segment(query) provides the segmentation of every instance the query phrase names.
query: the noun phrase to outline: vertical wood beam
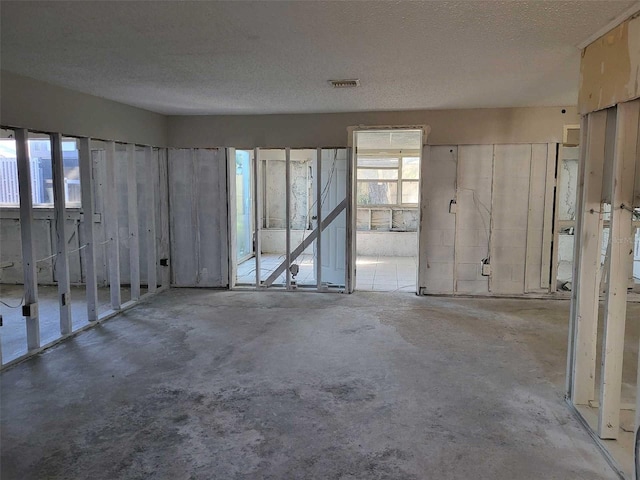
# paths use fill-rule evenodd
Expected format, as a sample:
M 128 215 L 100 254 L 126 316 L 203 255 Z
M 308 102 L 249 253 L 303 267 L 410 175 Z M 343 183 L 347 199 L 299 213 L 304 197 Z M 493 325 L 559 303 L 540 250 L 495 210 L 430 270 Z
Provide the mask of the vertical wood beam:
M 291 224 L 290 220 L 291 202 L 291 166 L 290 149 L 288 146 L 285 150 L 285 227 L 286 231 L 285 233 L 286 237 L 285 254 L 287 267 L 286 272 L 286 286 L 287 290 L 291 290 Z
M 236 165 L 236 148 L 226 148 L 227 164 L 227 182 L 228 224 L 228 270 L 229 274 L 228 283 L 230 289 L 236 286 L 237 274 L 237 210 Z
M 126 148 L 127 156 L 127 178 L 128 220 L 129 238 L 128 242 L 129 246 L 130 275 L 131 295 L 131 300 L 136 301 L 140 298 L 140 255 L 139 234 L 138 211 L 137 181 L 136 150 L 136 144 L 127 144 Z
M 636 127 L 637 131 L 636 156 L 636 160 L 634 198 L 634 207 L 640 207 L 640 117 L 639 115 Z M 640 434 L 640 355 L 638 359 L 636 383 L 636 397 L 635 420 L 635 428 L 634 432 L 636 443 Z M 634 463 L 634 478 L 640 478 L 640 473 L 638 470 L 638 458 Z M 632 266 L 632 273 L 633 271 L 633 264 Z
M 254 247 L 256 275 L 256 288 L 260 288 L 261 282 L 261 241 L 262 219 L 262 203 L 260 195 L 260 171 L 259 148 L 255 147 L 254 150 L 254 160 L 253 164 L 254 180 L 253 188 L 254 190 L 254 241 Z
M 572 402 L 577 405 L 585 405 L 595 398 L 595 378 L 599 291 L 599 283 L 602 228 L 602 181 L 605 156 L 605 133 L 607 118 L 606 111 L 591 113 L 587 123 L 587 142 L 581 146 L 581 163 L 584 167 L 579 182 L 578 191 L 582 192 L 579 205 L 574 251 L 574 274 L 572 292 L 574 292 L 572 315 L 575 323 L 574 365 L 572 390 Z
M 618 439 L 620 416 L 620 405 L 627 299 L 628 265 L 633 255 L 632 214 L 630 210 L 633 200 L 638 129 L 637 125 L 640 112 L 640 101 L 618 104 L 611 188 L 611 213 L 609 243 L 611 252 L 608 273 L 608 279 L 604 315 L 604 328 L 598 433 L 601 439 Z
M 83 239 L 85 244 L 84 249 L 84 261 L 86 276 L 85 282 L 86 286 L 87 316 L 90 322 L 98 320 L 97 309 L 98 297 L 95 258 L 96 254 L 95 249 L 94 212 L 95 212 L 94 197 L 94 186 L 92 160 L 90 146 L 91 138 L 79 138 L 79 159 L 81 195 L 83 217 L 83 221 L 81 226 Z
M 27 348 L 30 351 L 40 347 L 40 332 L 38 308 L 38 292 L 35 245 L 33 234 L 33 220 L 31 174 L 28 141 L 28 131 L 24 129 L 16 129 L 14 132 L 16 145 L 20 206 L 20 220 L 22 255 L 23 268 L 24 308 L 26 326 Z
M 581 116 L 580 133 L 580 142 L 576 192 L 576 224 L 574 232 L 574 245 L 572 271 L 572 279 L 573 287 L 571 293 L 567 355 L 567 371 L 565 387 L 566 398 L 575 404 L 574 391 L 575 369 L 577 350 L 577 332 L 578 292 L 580 288 L 580 269 L 582 227 L 584 215 L 584 192 L 588 139 L 589 123 L 590 119 L 589 115 Z M 556 220 L 558 217 L 558 201 L 556 201 Z M 587 391 L 582 400 L 590 395 Z M 556 254 L 554 257 L 556 264 L 558 259 Z M 556 240 L 558 235 L 556 230 Z
M 66 227 L 65 229 L 66 217 L 64 174 L 64 168 L 62 150 L 62 136 L 58 133 L 50 134 L 52 155 L 52 166 L 54 209 L 56 243 L 55 272 L 58 288 L 60 312 L 60 331 L 63 336 L 72 332 L 70 285 Z
M 316 226 L 322 226 L 322 193 L 323 189 L 322 184 L 322 149 L 317 147 L 316 152 Z M 323 291 L 322 282 L 322 228 L 317 228 L 318 232 L 316 240 L 316 255 L 315 262 L 317 291 Z
M 347 166 L 346 171 L 347 175 L 346 196 L 347 201 L 346 214 L 346 240 L 345 269 L 345 289 L 346 293 L 353 293 L 356 282 L 356 228 L 356 215 L 357 207 L 355 166 L 357 161 L 357 142 L 354 137 L 353 147 L 346 148 L 346 158 Z
M 119 235 L 118 218 L 117 214 L 118 210 L 118 195 L 116 194 L 115 179 L 115 143 L 108 140 L 105 144 L 106 176 L 105 187 L 105 227 L 108 244 L 109 279 L 111 306 L 113 310 L 121 310 L 120 277 L 119 252 Z
M 146 191 L 147 239 L 147 286 L 149 294 L 157 291 L 157 255 L 156 232 L 156 208 L 155 185 L 158 174 L 157 164 L 154 160 L 153 155 L 153 147 L 148 146 L 144 149 L 145 158 L 144 164 L 148 172 L 148 179 Z

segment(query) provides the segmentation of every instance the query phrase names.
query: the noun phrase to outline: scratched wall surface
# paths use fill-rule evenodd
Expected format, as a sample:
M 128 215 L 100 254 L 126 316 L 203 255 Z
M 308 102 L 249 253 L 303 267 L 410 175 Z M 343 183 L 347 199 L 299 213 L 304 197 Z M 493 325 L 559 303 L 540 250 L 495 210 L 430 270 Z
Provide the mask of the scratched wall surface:
M 579 113 L 584 114 L 605 108 L 640 97 L 640 15 L 624 22 L 586 47 L 583 52 L 580 71 L 580 85 L 578 103 Z

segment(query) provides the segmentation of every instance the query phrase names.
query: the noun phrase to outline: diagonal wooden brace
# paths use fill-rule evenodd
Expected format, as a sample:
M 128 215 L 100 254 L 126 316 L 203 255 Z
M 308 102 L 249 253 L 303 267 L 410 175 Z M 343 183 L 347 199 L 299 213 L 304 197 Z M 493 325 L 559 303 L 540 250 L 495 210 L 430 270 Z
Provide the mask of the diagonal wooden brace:
M 324 231 L 346 208 L 347 204 L 347 200 L 345 199 L 337 205 L 323 220 L 321 224 L 321 231 Z M 299 245 L 291 252 L 290 257 L 291 262 L 297 258 L 317 237 L 318 233 L 318 226 L 309 235 L 308 237 L 304 238 L 303 242 Z M 268 287 L 272 285 L 275 280 L 289 267 L 286 258 L 271 274 L 265 281 L 264 286 Z

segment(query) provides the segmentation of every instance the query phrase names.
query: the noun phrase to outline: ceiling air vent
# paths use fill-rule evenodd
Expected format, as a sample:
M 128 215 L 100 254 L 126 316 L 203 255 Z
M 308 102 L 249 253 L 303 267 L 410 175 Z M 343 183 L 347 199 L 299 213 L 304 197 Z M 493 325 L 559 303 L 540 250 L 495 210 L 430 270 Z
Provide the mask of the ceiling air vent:
M 360 86 L 360 82 L 359 79 L 344 79 L 342 80 L 329 80 L 329 83 L 332 87 L 337 88 L 352 88 Z

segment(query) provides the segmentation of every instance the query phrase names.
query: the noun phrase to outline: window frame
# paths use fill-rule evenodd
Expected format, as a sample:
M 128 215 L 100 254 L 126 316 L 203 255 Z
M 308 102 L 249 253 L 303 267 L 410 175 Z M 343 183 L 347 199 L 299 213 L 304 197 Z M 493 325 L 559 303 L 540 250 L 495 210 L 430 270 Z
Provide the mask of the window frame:
M 394 207 L 418 208 L 420 199 L 420 172 L 421 156 L 419 152 L 412 151 L 408 152 L 399 151 L 396 153 L 365 153 L 357 152 L 356 161 L 356 191 L 359 183 L 394 183 L 397 185 L 396 192 L 396 202 L 383 204 L 362 204 L 356 201 L 359 208 Z M 357 174 L 358 170 L 371 170 L 375 171 L 386 170 L 397 171 L 397 179 L 361 179 Z M 386 158 L 398 160 L 398 165 L 394 167 L 382 166 L 384 167 L 362 166 L 358 165 L 361 158 Z M 418 178 L 407 179 L 403 178 L 403 167 L 405 158 L 418 158 Z M 403 186 L 408 183 L 415 183 L 418 187 L 418 198 L 416 202 L 403 202 Z

